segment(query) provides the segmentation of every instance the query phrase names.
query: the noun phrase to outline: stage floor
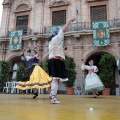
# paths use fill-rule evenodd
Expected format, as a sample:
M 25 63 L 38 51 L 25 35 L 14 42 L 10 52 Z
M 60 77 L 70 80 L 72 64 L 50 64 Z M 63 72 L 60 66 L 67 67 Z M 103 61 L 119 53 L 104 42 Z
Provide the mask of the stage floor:
M 49 98 L 48 100 L 48 95 L 39 95 L 39 97 L 35 99 L 31 99 L 33 95 L 22 95 L 16 94 L 18 95 L 12 94 L 0 94 L 0 120 L 120 120 L 120 97 L 118 96 L 101 96 L 97 98 L 92 98 L 92 96 L 70 95 L 58 95 L 58 99 L 63 103 L 59 104 L 51 104 Z M 93 109 L 93 111 L 88 110 L 91 106 Z

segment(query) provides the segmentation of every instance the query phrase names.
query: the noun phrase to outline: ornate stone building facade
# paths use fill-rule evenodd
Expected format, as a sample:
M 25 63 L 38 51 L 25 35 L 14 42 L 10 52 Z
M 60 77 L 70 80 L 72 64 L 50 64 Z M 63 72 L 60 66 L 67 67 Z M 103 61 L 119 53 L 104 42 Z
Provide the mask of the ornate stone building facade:
M 37 45 L 40 47 L 41 53 L 41 57 L 40 61 L 45 61 L 48 57 L 48 39 L 50 32 L 51 26 L 58 25 L 62 25 L 72 17 L 76 17 L 76 22 L 71 24 L 69 30 L 65 33 L 64 44 L 68 48 L 65 52 L 66 56 L 73 57 L 76 64 L 77 78 L 76 76 L 75 87 L 80 85 L 81 88 L 84 80 L 85 74 L 81 69 L 81 58 L 83 58 L 85 63 L 87 63 L 89 59 L 94 59 L 97 66 L 101 55 L 105 53 L 109 53 L 114 56 L 116 61 L 120 56 L 120 0 L 4 0 L 3 5 L 3 10 L 1 27 L 0 32 L 0 60 L 8 60 L 11 64 L 11 71 L 15 63 L 21 62 L 20 57 L 22 50 L 16 51 L 9 51 L 9 39 L 10 41 L 9 35 L 10 31 L 22 29 L 23 31 L 22 48 L 28 48 L 28 47 L 32 48 Z M 94 21 L 100 21 L 103 20 L 110 20 L 110 38 L 111 42 L 110 46 L 102 47 L 94 47 L 93 42 L 93 36 L 91 22 Z M 116 68 L 115 76 L 116 84 L 120 84 L 117 70 Z M 59 89 L 65 89 L 64 85 L 62 87 Z

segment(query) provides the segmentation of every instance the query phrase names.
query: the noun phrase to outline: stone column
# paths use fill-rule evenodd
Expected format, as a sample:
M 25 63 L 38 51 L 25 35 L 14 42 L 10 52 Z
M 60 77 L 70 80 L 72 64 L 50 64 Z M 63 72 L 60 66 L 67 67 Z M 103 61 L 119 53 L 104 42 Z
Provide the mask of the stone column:
M 1 41 L 0 44 L 0 60 L 5 60 L 6 50 L 6 42 L 5 41 Z
M 118 69 L 118 67 L 116 67 L 115 74 L 115 84 L 117 85 L 116 88 L 116 96 L 119 96 L 120 94 L 120 77 Z M 118 52 L 116 60 L 115 62 L 117 62 L 118 58 L 120 58 L 120 43 L 118 33 L 115 37 L 114 35 L 114 40 L 116 40 L 117 41 L 118 39 L 118 45 L 117 43 L 114 47 L 117 54 Z
M 0 36 L 5 37 L 7 37 L 9 28 L 9 21 L 10 15 L 11 3 L 3 3 L 3 8 L 2 19 L 1 23 L 3 23 L 1 25 Z
M 31 9 L 29 20 L 30 18 L 29 22 L 30 21 L 29 25 L 29 29 L 31 29 L 33 33 L 34 29 L 34 25 L 35 17 L 35 1 L 33 0 L 31 0 L 32 10 Z
M 77 74 L 75 83 L 75 87 L 80 86 L 82 89 L 83 83 L 83 78 L 81 66 L 81 62 L 83 51 L 83 46 L 81 45 L 74 45 L 73 49 L 74 47 L 74 60 L 76 64 L 76 68 Z
M 43 23 L 44 19 L 43 21 L 44 17 L 44 0 L 36 0 L 35 8 L 35 12 L 34 25 L 34 32 L 43 33 Z

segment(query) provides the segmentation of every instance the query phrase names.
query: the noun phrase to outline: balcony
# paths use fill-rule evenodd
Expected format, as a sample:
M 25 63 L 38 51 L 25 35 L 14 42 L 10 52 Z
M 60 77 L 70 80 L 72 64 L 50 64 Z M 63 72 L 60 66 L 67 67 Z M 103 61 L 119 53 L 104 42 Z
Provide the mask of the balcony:
M 92 22 L 77 22 L 79 23 L 74 23 L 70 24 L 69 28 L 67 32 L 87 32 L 85 33 L 90 32 L 92 32 Z M 119 30 L 120 28 L 120 19 L 112 19 L 114 20 L 109 20 L 110 26 L 110 30 Z M 50 34 L 51 26 L 45 26 L 44 29 L 44 34 Z
M 76 23 L 71 23 L 67 32 L 65 33 L 73 33 L 71 34 L 78 33 L 88 33 L 92 34 L 92 22 L 80 22 Z M 29 39 L 30 38 L 34 38 L 32 39 L 36 38 L 34 37 L 39 38 L 39 36 L 43 37 L 44 36 L 50 35 L 51 27 L 53 26 L 46 26 L 43 28 L 45 29 L 40 32 L 35 32 L 31 29 L 27 29 L 23 31 L 25 31 L 23 34 L 23 38 Z M 118 19 L 109 20 L 110 26 L 110 31 L 116 32 L 114 31 L 120 31 L 120 18 Z M 1 36 L 0 38 L 2 38 L 9 39 L 10 35 L 10 31 L 7 32 L 9 33 L 5 36 Z

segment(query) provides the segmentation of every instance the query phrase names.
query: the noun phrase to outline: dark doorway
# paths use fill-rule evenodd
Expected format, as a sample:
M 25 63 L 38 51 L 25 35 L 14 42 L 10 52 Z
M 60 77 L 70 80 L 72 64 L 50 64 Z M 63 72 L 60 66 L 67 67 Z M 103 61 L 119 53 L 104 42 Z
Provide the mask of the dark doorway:
M 19 65 L 17 64 L 22 63 L 26 69 L 27 67 L 27 61 L 25 59 L 24 61 L 20 59 L 22 58 L 20 56 L 16 56 L 14 57 L 13 58 L 9 60 L 10 67 L 10 71 L 8 81 L 14 81 L 16 79 L 12 77 L 15 75 L 16 77 L 16 74 L 17 68 L 14 68 L 15 64 Z
M 94 62 L 94 66 L 95 64 L 99 69 L 99 62 L 101 58 L 102 55 L 106 53 L 104 52 L 97 52 L 99 53 L 95 53 L 88 57 L 88 58 L 85 64 L 90 65 L 87 63 L 91 60 L 95 61 Z
M 13 58 L 9 61 L 11 69 L 13 67 L 15 63 L 19 64 L 17 63 L 23 63 L 24 66 L 27 67 L 27 62 L 28 61 L 24 60 L 25 61 L 21 60 L 20 56 L 17 56 Z

